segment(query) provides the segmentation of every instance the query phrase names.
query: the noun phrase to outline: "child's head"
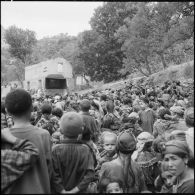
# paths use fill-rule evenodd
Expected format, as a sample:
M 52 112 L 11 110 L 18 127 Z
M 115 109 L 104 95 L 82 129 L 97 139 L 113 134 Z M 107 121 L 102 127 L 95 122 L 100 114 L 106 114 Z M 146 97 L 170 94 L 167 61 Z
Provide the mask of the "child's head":
M 57 107 L 55 107 L 52 111 L 52 115 L 56 116 L 60 118 L 62 117 L 63 113 L 62 109 L 61 109 Z
M 146 98 L 142 98 L 140 102 L 140 107 L 143 109 L 147 109 L 145 108 L 149 107 L 149 100 Z
M 103 178 L 102 178 L 99 184 L 99 192 L 102 193 L 123 193 L 123 181 L 118 178 L 111 178 L 105 177 Z
M 32 102 L 31 95 L 26 91 L 22 89 L 16 89 L 16 90 L 9 92 L 6 97 L 5 102 L 5 106 L 7 110 L 8 113 L 15 117 L 28 116 L 30 120 L 30 114 L 32 110 Z
M 41 107 L 41 113 L 43 114 L 50 115 L 52 113 L 52 109 L 51 105 L 46 103 L 45 105 L 44 103 Z
M 91 104 L 89 100 L 87 99 L 83 99 L 80 103 L 80 109 L 84 112 L 88 112 L 91 106 Z
M 81 115 L 77 114 L 79 113 L 71 112 L 67 112 L 61 117 L 60 124 L 60 130 L 64 137 L 71 139 L 76 139 L 82 134 L 83 130 L 83 121 Z
M 102 136 L 102 140 L 103 148 L 104 150 L 111 154 L 115 151 L 116 147 L 117 135 L 114 133 L 108 131 L 104 131 L 106 132 L 103 132 Z
M 174 176 L 171 172 L 167 171 L 165 171 L 161 173 L 161 177 L 164 184 L 167 188 L 168 188 L 172 187 L 176 180 L 176 176 Z
M 114 110 L 114 102 L 111 100 L 109 100 L 106 104 L 107 111 L 110 113 L 112 113 Z
M 186 124 L 188 127 L 194 127 L 194 108 L 193 107 L 189 107 L 185 112 L 184 117 Z

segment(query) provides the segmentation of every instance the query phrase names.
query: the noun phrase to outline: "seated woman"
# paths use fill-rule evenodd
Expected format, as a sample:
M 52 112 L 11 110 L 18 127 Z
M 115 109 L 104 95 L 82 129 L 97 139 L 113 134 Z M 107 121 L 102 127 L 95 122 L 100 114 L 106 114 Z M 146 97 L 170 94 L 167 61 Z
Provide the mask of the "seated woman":
M 165 149 L 163 152 L 163 163 L 167 166 L 167 170 L 177 177 L 176 181 L 176 185 L 173 185 L 173 193 L 194 193 L 194 170 L 188 167 L 187 162 L 188 164 L 189 154 L 189 149 L 187 144 L 185 141 L 175 140 L 169 140 L 165 145 Z

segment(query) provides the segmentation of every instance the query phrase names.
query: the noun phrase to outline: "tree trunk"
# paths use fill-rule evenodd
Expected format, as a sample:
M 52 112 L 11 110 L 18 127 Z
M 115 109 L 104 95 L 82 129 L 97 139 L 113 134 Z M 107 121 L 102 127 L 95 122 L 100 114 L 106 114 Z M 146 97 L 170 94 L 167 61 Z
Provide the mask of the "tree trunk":
M 147 56 L 145 60 L 146 62 L 146 66 L 150 76 L 152 73 L 151 69 L 148 62 L 147 58 Z
M 87 79 L 85 73 L 83 76 L 87 84 L 88 87 L 89 85 L 89 80 Z
M 136 68 L 137 70 L 144 75 L 144 76 L 149 77 L 149 74 L 145 73 L 141 68 L 137 67 Z
M 168 67 L 164 58 L 164 54 L 161 52 L 160 51 L 159 55 L 161 59 L 163 66 L 164 70 L 165 69 Z
M 73 73 L 74 86 L 74 90 L 75 90 L 77 86 L 76 85 L 76 79 L 77 77 L 75 73 Z

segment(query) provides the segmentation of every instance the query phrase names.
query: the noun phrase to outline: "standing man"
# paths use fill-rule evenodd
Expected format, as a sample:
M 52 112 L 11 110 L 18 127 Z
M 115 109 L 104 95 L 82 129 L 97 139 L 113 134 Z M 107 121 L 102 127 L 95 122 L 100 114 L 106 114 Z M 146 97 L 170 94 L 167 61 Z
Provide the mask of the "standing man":
M 89 135 L 92 141 L 97 142 L 99 133 L 99 131 L 95 118 L 91 117 L 89 112 L 91 105 L 90 101 L 86 99 L 85 99 L 80 102 L 81 113 L 80 113 L 84 123 L 84 135 Z
M 150 108 L 149 107 L 149 100 L 146 98 L 142 98 L 141 102 L 140 100 L 140 105 L 142 109 L 139 113 L 140 123 L 141 128 L 142 126 L 143 131 L 149 132 L 149 133 L 153 134 L 153 125 L 156 119 L 156 115 L 154 111 Z

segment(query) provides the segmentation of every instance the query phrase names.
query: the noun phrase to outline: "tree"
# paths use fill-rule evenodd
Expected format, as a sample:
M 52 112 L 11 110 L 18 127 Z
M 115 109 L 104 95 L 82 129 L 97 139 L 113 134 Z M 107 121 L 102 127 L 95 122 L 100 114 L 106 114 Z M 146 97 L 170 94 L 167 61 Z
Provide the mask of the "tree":
M 166 68 L 167 64 L 164 56 L 170 48 L 174 47 L 174 45 L 181 42 L 191 38 L 193 35 L 194 28 L 193 25 L 193 12 L 185 11 L 186 15 L 183 14 L 183 10 L 186 10 L 186 3 L 185 5 L 179 2 L 165 2 L 151 3 L 143 2 L 139 4 L 139 9 L 135 16 L 132 19 L 127 17 L 125 20 L 126 24 L 124 25 L 117 31 L 116 36 L 121 43 L 123 43 L 122 48 L 126 55 L 126 59 L 123 59 L 127 66 L 131 66 L 131 69 L 136 69 L 148 77 L 152 72 L 153 74 L 154 65 L 158 64 L 160 60 L 164 68 Z
M 6 30 L 5 37 L 7 44 L 9 44 L 9 51 L 11 55 L 11 57 L 15 58 L 14 62 L 17 62 L 14 64 L 16 67 L 16 72 L 17 77 L 23 87 L 24 74 L 24 70 L 25 66 L 29 64 L 30 54 L 31 56 L 33 47 L 36 43 L 36 41 L 35 32 L 28 30 L 24 30 L 16 27 L 16 26 L 12 26 Z
M 35 45 L 37 41 L 36 39 L 35 32 L 28 30 L 24 30 L 16 27 L 16 26 L 12 26 L 6 30 L 5 37 L 6 41 L 9 45 L 9 51 L 12 56 L 20 60 L 21 60 L 22 63 L 26 65 L 28 63 L 29 57 L 32 53 L 33 46 Z
M 152 11 L 152 15 L 151 22 L 153 26 L 153 38 L 154 36 L 153 42 L 156 46 L 153 50 L 159 55 L 162 62 L 164 68 L 168 67 L 167 66 L 164 56 L 166 50 L 172 47 L 176 44 L 184 41 L 191 38 L 193 36 L 194 30 L 194 16 L 193 12 L 194 8 L 193 4 L 189 2 L 159 2 L 154 8 Z
M 124 19 L 129 15 L 133 15 L 136 10 L 128 10 L 125 2 L 109 2 L 103 4 L 103 6 L 96 9 L 94 15 L 91 19 L 90 22 L 92 29 L 91 31 L 85 31 L 79 45 L 80 52 L 79 56 L 80 60 L 84 63 L 86 74 L 90 76 L 92 80 L 108 82 L 119 79 L 121 75 L 119 71 L 121 69 L 123 62 L 124 54 L 121 50 L 121 44 L 117 42 L 117 40 L 114 35 L 117 29 L 124 23 Z
M 126 23 L 126 24 L 119 28 L 119 29 L 115 35 L 118 39 L 119 42 L 123 43 L 122 50 L 126 53 L 125 57 L 123 61 L 125 64 L 125 66 L 130 66 L 130 71 L 137 70 L 146 76 L 148 76 L 153 73 L 152 68 L 150 63 L 157 59 L 153 52 L 151 32 L 152 29 L 150 21 L 150 10 L 147 6 L 146 7 L 147 3 L 140 3 L 139 5 L 139 9 L 135 16 L 133 18 L 129 18 L 129 17 L 125 19 Z

